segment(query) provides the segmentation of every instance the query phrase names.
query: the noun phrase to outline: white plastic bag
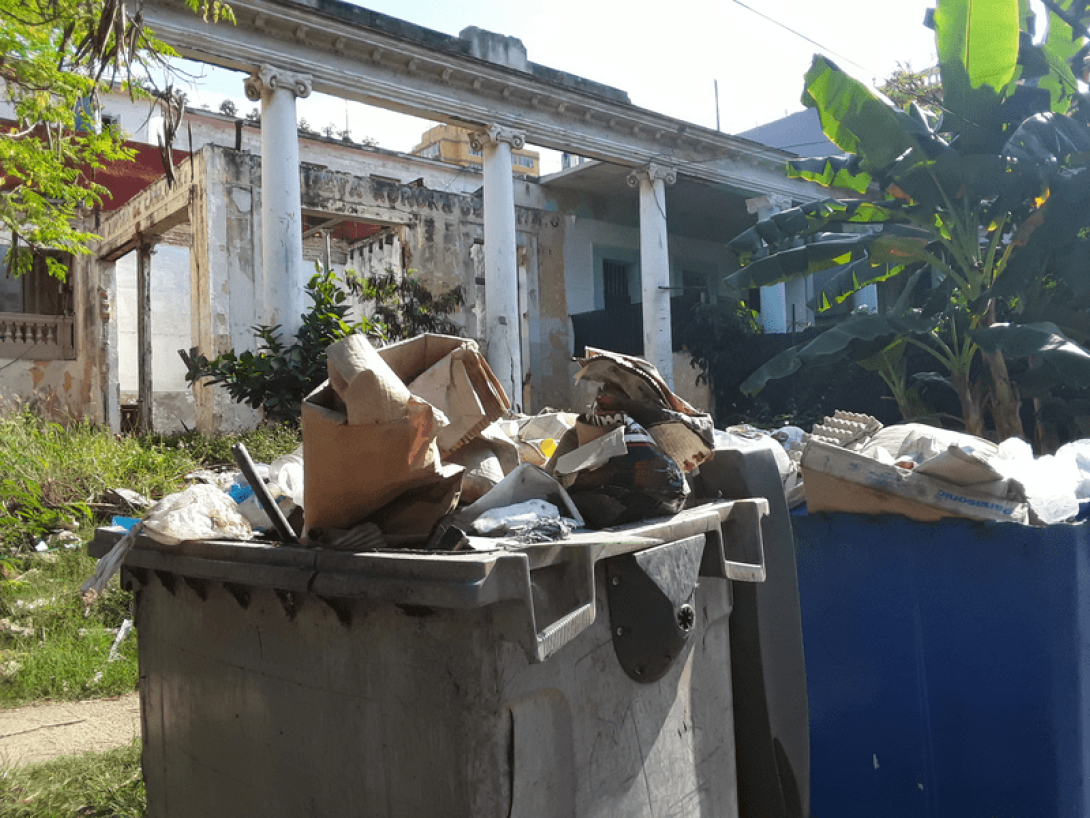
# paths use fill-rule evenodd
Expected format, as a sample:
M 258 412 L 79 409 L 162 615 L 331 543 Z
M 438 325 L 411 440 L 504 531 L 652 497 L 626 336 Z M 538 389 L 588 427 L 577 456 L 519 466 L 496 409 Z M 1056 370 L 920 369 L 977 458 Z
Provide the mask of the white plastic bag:
M 1005 476 L 1018 480 L 1024 486 L 1027 500 L 1033 513 L 1046 525 L 1063 522 L 1076 516 L 1080 510 L 1075 491 L 1082 480 L 1073 458 L 1047 455 L 1035 459 L 1029 443 L 1017 438 L 1011 438 L 999 444 L 999 457 L 992 462 L 993 466 Z
M 236 504 L 231 497 L 216 487 L 205 484 L 199 484 L 164 498 L 155 504 L 143 521 L 144 533 L 161 543 L 171 545 L 190 540 L 228 539 L 249 540 L 253 535 L 250 524 L 239 512 Z
M 473 533 L 486 536 L 499 536 L 524 526 L 532 525 L 540 519 L 556 519 L 561 515 L 557 506 L 542 500 L 529 500 L 484 511 L 472 524 Z
M 1076 496 L 1079 501 L 1090 499 L 1090 439 L 1081 439 L 1063 445 L 1056 451 L 1056 458 L 1072 464 L 1073 468 L 1078 472 L 1078 481 L 1075 491 Z
M 282 494 L 287 496 L 296 506 L 305 508 L 303 491 L 304 487 L 303 458 L 301 444 L 294 452 L 276 459 L 269 467 L 269 480 L 278 486 Z

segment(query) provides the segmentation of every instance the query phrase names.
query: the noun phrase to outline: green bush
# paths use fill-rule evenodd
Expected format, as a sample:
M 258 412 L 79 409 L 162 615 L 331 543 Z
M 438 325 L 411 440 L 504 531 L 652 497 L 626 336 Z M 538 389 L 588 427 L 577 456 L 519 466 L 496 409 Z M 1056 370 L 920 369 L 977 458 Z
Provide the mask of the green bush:
M 334 272 L 327 269 L 312 276 L 305 288 L 313 306 L 303 315 L 303 322 L 290 344 L 281 338 L 280 326 L 257 325 L 253 330 L 258 343 L 257 353 L 247 350 L 237 354 L 232 350 L 210 360 L 205 355 L 185 356 L 188 382 L 198 382 L 206 386 L 221 384 L 235 401 L 264 411 L 266 419 L 276 422 L 298 423 L 302 399 L 325 380 L 327 371 L 325 351 L 329 345 L 356 332 L 370 331 L 372 322 L 349 323 L 346 319 L 350 306 L 347 295 L 339 286 Z

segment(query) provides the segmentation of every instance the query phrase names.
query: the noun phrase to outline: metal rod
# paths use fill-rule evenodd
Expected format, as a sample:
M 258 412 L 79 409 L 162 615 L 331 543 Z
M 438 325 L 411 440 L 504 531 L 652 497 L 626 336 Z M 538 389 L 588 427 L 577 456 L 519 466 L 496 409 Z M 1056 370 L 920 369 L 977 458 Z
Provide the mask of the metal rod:
M 296 544 L 301 543 L 299 539 L 269 492 L 264 482 L 257 473 L 255 465 L 243 443 L 237 443 L 232 446 L 232 453 L 236 463 L 249 483 L 261 506 L 270 519 L 285 543 Z

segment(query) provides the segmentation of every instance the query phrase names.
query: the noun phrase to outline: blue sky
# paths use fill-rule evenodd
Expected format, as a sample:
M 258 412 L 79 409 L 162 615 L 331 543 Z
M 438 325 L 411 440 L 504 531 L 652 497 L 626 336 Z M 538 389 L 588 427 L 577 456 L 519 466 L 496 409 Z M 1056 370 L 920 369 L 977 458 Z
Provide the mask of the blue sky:
M 868 82 L 884 79 L 902 62 L 920 70 L 934 63 L 933 34 L 921 24 L 933 0 L 743 0 L 682 0 L 653 6 L 570 0 L 529 3 L 500 2 L 496 0 L 370 0 L 359 5 L 452 35 L 471 25 L 522 39 L 531 61 L 627 90 L 633 104 L 707 127 L 716 127 L 715 84 L 718 80 L 721 130 L 733 134 L 801 109 L 802 77 L 815 52 L 825 53 L 847 71 Z M 347 113 L 353 137 L 371 136 L 393 150 L 410 150 L 428 124 L 362 106 L 313 98 L 300 102 L 300 115 L 318 128 L 334 120 L 342 127 Z M 216 71 L 189 92 L 193 101 L 217 107 L 222 99 L 231 97 L 242 112 L 255 107 L 243 97 L 241 75 Z M 768 16 L 820 44 L 822 48 L 760 16 Z

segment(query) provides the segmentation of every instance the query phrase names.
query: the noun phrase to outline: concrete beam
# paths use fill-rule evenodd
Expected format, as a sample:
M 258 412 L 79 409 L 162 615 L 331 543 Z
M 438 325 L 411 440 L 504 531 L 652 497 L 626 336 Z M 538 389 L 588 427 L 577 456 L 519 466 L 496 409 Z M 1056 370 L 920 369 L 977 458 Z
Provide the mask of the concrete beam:
M 188 220 L 188 209 L 193 193 L 193 174 L 191 160 L 175 168 L 175 182 L 171 186 L 165 177 L 155 182 L 123 206 L 105 217 L 95 231 L 100 237 L 95 250 L 98 258 L 104 261 L 114 261 L 139 247 L 141 235 L 145 240 L 163 234 Z
M 634 168 L 656 162 L 676 168 L 681 174 L 733 187 L 742 194 L 773 193 L 809 200 L 823 194 L 813 184 L 786 178 L 783 168 L 790 154 L 633 106 L 623 93 L 566 73 L 527 63 L 499 64 L 473 56 L 475 39 L 454 38 L 337 0 L 240 0 L 231 3 L 238 25 L 204 23 L 179 0 L 146 0 L 144 20 L 163 39 L 187 58 L 250 73 L 265 63 L 312 76 L 313 90 L 479 131 L 495 125 L 524 132 L 530 143 Z

